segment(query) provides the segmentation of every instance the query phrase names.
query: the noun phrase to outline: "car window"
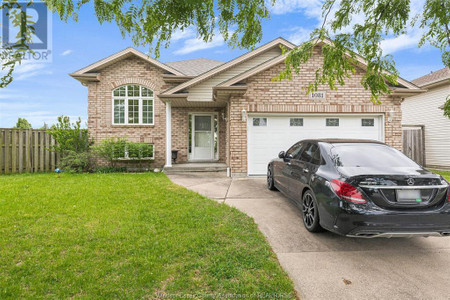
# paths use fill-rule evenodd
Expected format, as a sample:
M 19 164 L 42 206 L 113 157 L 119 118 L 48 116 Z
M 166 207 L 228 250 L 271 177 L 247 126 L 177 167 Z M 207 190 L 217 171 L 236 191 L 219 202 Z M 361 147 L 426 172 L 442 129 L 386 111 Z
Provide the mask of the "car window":
M 292 146 L 286 153 L 286 157 L 289 158 L 289 157 L 294 158 L 299 154 L 302 148 L 303 143 L 299 142 Z
M 416 163 L 399 151 L 386 145 L 365 143 L 353 144 L 337 144 L 330 150 L 331 158 L 337 167 L 377 167 L 377 168 L 385 166 L 394 167 L 419 167 Z
M 313 145 L 315 146 L 315 151 L 314 151 L 310 162 L 313 164 L 318 165 L 320 165 L 322 161 L 321 158 L 320 149 L 317 145 Z
M 314 164 L 320 164 L 320 153 L 319 148 L 316 144 L 312 143 L 308 143 L 308 144 L 300 154 L 298 157 L 299 160 L 306 162 L 310 162 Z

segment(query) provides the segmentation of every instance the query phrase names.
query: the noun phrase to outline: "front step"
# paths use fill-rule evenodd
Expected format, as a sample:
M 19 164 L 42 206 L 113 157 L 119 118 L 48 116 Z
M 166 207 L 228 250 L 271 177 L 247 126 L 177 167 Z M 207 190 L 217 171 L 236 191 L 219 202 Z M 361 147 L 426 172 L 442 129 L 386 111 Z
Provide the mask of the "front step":
M 222 172 L 227 170 L 227 165 L 223 163 L 187 163 L 183 164 L 175 164 L 171 167 L 167 168 L 166 166 L 164 169 L 164 173 L 169 174 L 183 173 L 196 172 Z

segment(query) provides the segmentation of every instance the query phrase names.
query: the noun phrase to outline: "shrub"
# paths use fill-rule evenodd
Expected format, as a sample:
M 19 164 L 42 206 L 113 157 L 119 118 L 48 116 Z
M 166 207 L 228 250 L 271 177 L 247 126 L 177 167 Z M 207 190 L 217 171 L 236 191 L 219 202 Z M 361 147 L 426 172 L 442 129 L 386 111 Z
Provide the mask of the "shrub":
M 149 158 L 153 157 L 153 146 L 145 143 L 136 143 L 128 141 L 124 138 L 111 138 L 100 141 L 98 145 L 94 145 L 93 148 L 96 154 L 101 158 L 107 161 L 110 168 L 116 168 L 117 162 L 121 161 L 122 162 L 130 161 L 137 162 L 140 169 L 142 166 L 142 162 L 145 160 L 151 162 Z
M 115 168 L 117 163 L 118 159 L 124 157 L 127 143 L 127 140 L 123 138 L 110 138 L 100 141 L 98 145 L 94 145 L 93 148 L 94 152 L 101 158 L 107 161 L 110 167 Z
M 47 132 L 54 138 L 56 143 L 49 148 L 49 150 L 60 154 L 60 163 L 59 167 L 64 170 L 70 172 L 75 172 L 92 171 L 92 163 L 91 154 L 89 151 L 90 144 L 88 131 L 81 128 L 81 119 L 79 118 L 75 123 L 71 123 L 69 117 L 65 116 L 60 116 L 57 120 L 57 124 L 53 125 Z
M 60 167 L 67 172 L 72 173 L 80 173 L 88 171 L 92 171 L 93 167 L 92 155 L 90 151 L 80 152 L 80 153 L 72 151 L 68 151 L 60 158 Z
M 75 123 L 71 123 L 69 116 L 60 116 L 57 120 L 57 124 L 53 125 L 48 131 L 56 141 L 55 145 L 51 147 L 51 150 L 60 154 L 61 155 L 65 155 L 69 151 L 78 153 L 82 153 L 88 151 L 90 146 L 89 135 L 87 129 L 81 129 L 81 119 L 79 118 Z
M 128 158 L 138 162 L 140 169 L 142 166 L 142 162 L 146 159 L 153 157 L 153 146 L 145 143 L 136 143 L 128 142 L 126 147 L 128 154 Z

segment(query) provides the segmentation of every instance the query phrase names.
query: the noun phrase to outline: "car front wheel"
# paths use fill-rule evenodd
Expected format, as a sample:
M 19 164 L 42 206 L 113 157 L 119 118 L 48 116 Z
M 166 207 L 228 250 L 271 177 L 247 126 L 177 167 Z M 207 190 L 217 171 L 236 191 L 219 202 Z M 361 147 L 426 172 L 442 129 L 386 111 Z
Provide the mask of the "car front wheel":
M 317 202 L 312 192 L 308 190 L 304 194 L 302 200 L 302 216 L 304 225 L 308 231 L 313 232 L 319 232 L 323 230 L 319 223 L 319 215 Z
M 274 184 L 274 179 L 272 167 L 269 164 L 267 174 L 267 186 L 269 190 L 273 190 L 273 191 L 277 190 Z

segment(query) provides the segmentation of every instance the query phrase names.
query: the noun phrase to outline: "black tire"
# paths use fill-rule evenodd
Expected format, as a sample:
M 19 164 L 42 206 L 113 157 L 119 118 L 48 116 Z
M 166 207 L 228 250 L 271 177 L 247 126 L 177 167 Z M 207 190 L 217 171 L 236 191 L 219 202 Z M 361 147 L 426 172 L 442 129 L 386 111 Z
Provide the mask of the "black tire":
M 302 217 L 305 228 L 310 232 L 314 233 L 323 231 L 323 229 L 320 225 L 319 213 L 318 208 L 317 202 L 313 193 L 309 190 L 303 194 L 302 201 Z
M 276 191 L 277 189 L 274 184 L 273 169 L 269 164 L 267 174 L 267 186 L 269 190 Z

